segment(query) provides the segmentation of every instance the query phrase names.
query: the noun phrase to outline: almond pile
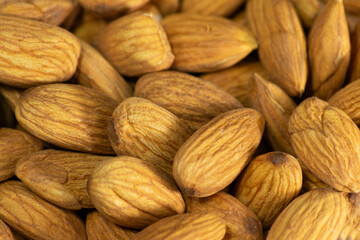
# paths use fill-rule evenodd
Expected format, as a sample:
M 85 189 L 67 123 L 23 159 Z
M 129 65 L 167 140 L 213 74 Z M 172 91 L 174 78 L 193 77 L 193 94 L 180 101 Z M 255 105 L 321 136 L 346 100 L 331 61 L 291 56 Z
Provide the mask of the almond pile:
M 360 89 L 360 0 L 0 0 L 0 240 L 243 240 L 360 240 Z

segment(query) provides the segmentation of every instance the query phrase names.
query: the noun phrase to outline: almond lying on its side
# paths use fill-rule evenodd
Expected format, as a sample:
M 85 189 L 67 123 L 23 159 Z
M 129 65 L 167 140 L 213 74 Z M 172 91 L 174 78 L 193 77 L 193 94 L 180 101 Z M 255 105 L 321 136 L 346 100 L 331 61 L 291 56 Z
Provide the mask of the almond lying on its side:
M 14 236 L 10 228 L 1 220 L 0 221 L 0 236 L 2 240 L 17 240 Z

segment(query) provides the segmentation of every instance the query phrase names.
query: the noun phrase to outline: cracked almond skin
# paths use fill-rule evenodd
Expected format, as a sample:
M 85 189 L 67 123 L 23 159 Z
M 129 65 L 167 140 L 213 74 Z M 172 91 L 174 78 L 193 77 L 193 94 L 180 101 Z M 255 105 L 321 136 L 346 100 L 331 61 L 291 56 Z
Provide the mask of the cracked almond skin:
M 295 109 L 297 105 L 280 87 L 266 80 L 259 75 L 255 73 L 249 83 L 248 91 L 250 103 L 253 108 L 262 113 L 265 119 L 267 128 L 266 129 L 268 138 L 274 150 L 283 151 L 292 155 L 296 156 L 292 148 L 291 143 L 290 135 L 288 131 L 288 122 L 292 113 Z
M 245 170 L 242 173 L 237 181 L 234 195 L 257 215 L 262 223 L 263 227 L 266 229 L 270 227 L 281 212 L 300 192 L 302 185 L 302 171 L 297 159 L 288 154 L 281 152 L 271 152 L 259 156 L 252 160 Z
M 310 28 L 312 25 L 318 13 L 320 8 L 320 4 L 319 0 L 291 0 L 297 12 L 305 27 Z
M 173 175 L 180 188 L 186 196 L 201 197 L 206 197 L 215 194 L 230 184 L 239 174 L 249 162 L 261 140 L 264 128 L 264 118 L 257 111 L 247 108 L 234 110 L 218 116 L 195 132 L 181 147 L 178 151 L 175 157 L 173 167 Z
M 43 146 L 41 141 L 26 133 L 22 131 L 17 130 L 8 128 L 0 128 L 0 181 L 3 181 L 12 177 L 16 174 L 14 173 L 17 162 L 22 158 L 31 153 L 36 152 L 42 150 Z
M 75 74 L 76 78 L 79 80 L 79 84 L 98 90 L 119 103 L 128 97 L 132 96 L 132 91 L 130 87 L 127 83 L 121 76 L 101 54 L 94 48 L 90 45 L 84 41 L 80 40 L 81 45 L 82 49 L 76 73 Z
M 3 240 L 16 240 L 16 239 L 13 234 L 10 228 L 1 220 L 0 221 L 0 238 Z
M 15 107 L 19 98 L 20 98 L 23 92 L 23 90 L 11 87 L 4 85 L 0 85 L 0 94 L 3 95 L 4 98 L 13 111 L 15 111 Z
M 40 139 L 66 149 L 99 154 L 114 154 L 106 129 L 107 125 L 110 120 L 113 111 L 117 105 L 115 101 L 95 90 L 83 86 L 68 84 L 49 84 L 32 88 L 26 91 L 19 100 L 15 110 L 16 119 L 24 129 Z
M 209 15 L 222 16 L 227 17 L 233 14 L 245 1 L 246 0 L 218 0 L 214 1 L 210 0 L 186 0 L 182 1 L 182 6 L 181 11 L 183 12 L 199 14 L 204 15 Z
M 258 51 L 261 62 L 265 68 L 271 75 L 272 81 L 281 87 L 291 96 L 301 96 L 305 89 L 308 72 L 307 60 L 306 43 L 304 32 L 296 12 L 290 1 L 286 0 L 249 0 L 247 3 L 247 15 L 252 31 L 255 35 L 259 43 L 259 47 Z
M 189 213 L 210 213 L 215 215 L 224 220 L 227 226 L 227 230 L 225 235 L 224 240 L 234 240 L 238 239 L 249 240 L 262 240 L 263 238 L 262 227 L 261 223 L 255 214 L 237 199 L 229 194 L 224 192 L 220 192 L 216 194 L 206 198 L 190 198 L 186 199 L 187 211 Z
M 173 160 L 177 151 L 186 140 L 193 132 L 185 123 L 172 113 L 150 101 L 142 98 L 132 97 L 125 100 L 116 108 L 109 123 L 108 128 L 109 137 L 113 148 L 118 156 L 123 155 L 136 157 L 149 162 L 163 170 L 172 177 L 172 168 Z
M 111 157 L 100 156 L 88 154 L 55 150 L 44 150 L 25 156 L 17 163 L 15 172 L 17 177 L 30 189 L 44 199 L 62 208 L 77 210 L 82 208 L 93 208 L 93 205 L 87 192 L 87 181 L 89 177 L 102 161 L 109 159 Z
M 87 214 L 86 223 L 86 229 L 88 240 L 132 240 L 135 235 L 137 231 L 129 229 L 124 228 L 117 225 L 103 217 L 99 212 L 95 211 Z
M 175 12 L 178 10 L 180 4 L 179 0 L 151 0 L 151 2 L 155 4 L 159 9 L 164 16 Z
M 315 189 L 300 196 L 291 202 L 281 213 L 272 226 L 267 237 L 268 240 L 298 239 L 319 240 L 336 240 L 345 224 L 347 216 L 349 212 L 349 206 L 346 198 L 343 193 L 327 189 Z
M 125 227 L 141 229 L 163 218 L 180 213 L 185 212 L 185 204 L 180 192 L 175 183 L 167 174 L 151 164 L 142 160 L 136 158 L 125 156 L 120 156 L 104 162 L 96 169 L 88 181 L 88 191 L 92 201 L 97 210 L 105 217 L 115 223 Z
M 32 239 L 47 240 L 61 240 L 65 239 L 72 240 L 86 240 L 86 235 L 85 226 L 78 216 L 72 212 L 55 206 L 39 197 L 28 189 L 24 184 L 18 181 L 8 181 L 0 184 L 0 218 L 13 228 Z
M 95 45 L 109 62 L 122 74 L 126 76 L 139 76 L 148 73 L 164 70 L 170 68 L 174 60 L 174 57 L 167 37 L 162 26 L 150 14 L 139 11 L 120 18 L 112 22 L 101 31 L 95 41 Z
M 352 82 L 357 80 L 360 79 L 360 23 L 358 24 L 357 24 L 356 28 L 352 36 L 351 41 L 351 58 L 349 71 L 350 81 Z
M 147 99 L 166 109 L 174 114 L 182 120 L 195 131 L 215 117 L 225 112 L 242 107 L 242 104 L 232 96 L 216 85 L 185 73 L 170 71 L 164 71 L 166 72 L 152 73 L 141 77 L 136 84 L 134 96 Z
M 61 28 L 49 24 L 27 19 L 12 16 L 0 15 L 0 82 L 4 84 L 16 87 L 25 88 L 42 84 L 66 81 L 74 74 L 80 53 L 80 44 L 76 37 L 69 32 Z
M 253 35 L 241 28 L 236 23 L 222 17 L 214 16 L 206 16 L 197 14 L 185 13 L 171 14 L 163 19 L 162 24 L 170 42 L 175 58 L 172 68 L 184 72 L 210 72 L 227 68 L 237 63 L 257 48 L 257 43 Z
M 185 214 L 180 214 L 170 217 L 161 220 L 151 225 L 140 232 L 136 234 L 133 240 L 164 240 L 162 239 L 171 240 L 220 240 L 224 237 L 226 230 L 226 225 L 224 221 L 220 218 L 212 214 L 200 213 L 187 213 Z
M 348 27 L 346 20 L 345 12 L 342 0 L 331 0 L 326 5 L 322 12 L 319 13 L 313 24 L 308 37 L 309 55 L 309 65 L 312 71 L 312 90 L 314 96 L 327 100 L 342 86 L 345 80 L 350 60 L 351 51 L 350 50 L 350 39 Z
M 296 154 L 301 160 L 315 176 L 338 191 L 349 192 L 360 192 L 360 179 L 356 176 L 360 176 L 360 132 L 357 126 L 346 113 L 339 109 L 330 105 L 326 102 L 315 97 L 311 97 L 303 101 L 295 110 L 289 120 L 289 131 L 291 135 L 291 140 L 292 146 Z

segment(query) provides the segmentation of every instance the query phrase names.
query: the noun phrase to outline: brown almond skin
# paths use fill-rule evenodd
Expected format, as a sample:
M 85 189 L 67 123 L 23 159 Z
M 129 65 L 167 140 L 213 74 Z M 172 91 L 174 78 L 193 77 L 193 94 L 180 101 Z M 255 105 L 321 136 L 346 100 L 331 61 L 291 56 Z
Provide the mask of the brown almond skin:
M 117 225 L 113 223 L 105 218 L 97 211 L 92 212 L 87 214 L 86 223 L 86 229 L 88 240 L 132 240 L 137 231 L 124 228 Z
M 258 111 L 263 114 L 266 122 L 267 128 L 266 128 L 268 137 L 271 144 L 274 149 L 279 151 L 283 151 L 292 155 L 296 156 L 292 148 L 291 143 L 290 135 L 288 131 L 288 122 L 292 113 L 295 109 L 297 105 L 280 87 L 266 80 L 259 75 L 255 73 L 249 83 L 248 93 L 251 106 Z
M 35 136 L 47 142 L 67 149 L 91 153 L 104 154 L 114 154 L 106 129 L 106 126 L 110 120 L 111 114 L 118 104 L 108 97 L 97 91 L 83 86 L 68 84 L 50 84 L 40 86 L 27 90 L 18 101 L 15 112 L 16 117 L 21 126 Z
M 360 208 L 359 210 L 360 204 L 360 194 L 358 193 L 351 193 L 347 195 L 350 210 L 346 220 L 346 223 L 337 239 L 355 240 L 360 238 L 360 233 L 359 229 L 360 225 Z
M 354 14 L 360 14 L 360 2 L 356 0 L 343 0 L 344 5 L 347 12 Z M 324 2 L 328 2 L 332 0 L 330 0 L 321 0 Z
M 197 14 L 183 13 L 169 15 L 163 19 L 162 24 L 170 42 L 175 58 L 172 68 L 184 72 L 210 72 L 227 68 L 235 64 L 244 58 L 258 46 L 255 39 L 250 33 L 243 29 L 233 22 L 224 18 L 216 16 L 206 16 Z
M 185 0 L 182 2 L 182 6 L 181 10 L 182 12 L 193 13 L 204 15 L 226 16 L 225 17 L 232 15 L 245 1 L 246 0 L 220 0 L 216 1 L 206 0 Z
M 123 155 L 136 157 L 149 162 L 163 170 L 172 177 L 172 168 L 173 160 L 177 151 L 186 140 L 192 134 L 192 130 L 181 120 L 176 116 L 167 110 L 148 100 L 142 98 L 132 97 L 125 100 L 116 108 L 109 123 L 108 128 L 109 137 L 113 148 L 119 156 Z
M 299 16 L 303 23 L 306 28 L 310 28 L 312 25 L 318 13 L 320 8 L 320 4 L 319 0 L 291 0 Z
M 17 177 L 30 189 L 44 199 L 62 208 L 77 210 L 82 208 L 92 208 L 94 207 L 87 192 L 87 182 L 89 177 L 93 172 L 95 168 L 99 166 L 101 162 L 110 158 L 108 157 L 81 153 L 53 150 L 44 150 L 25 156 L 17 163 L 15 172 Z
M 264 119 L 256 110 L 245 108 L 243 109 L 233 110 L 218 116 L 198 130 L 182 145 L 175 156 L 173 168 L 173 174 L 175 179 L 183 193 L 189 196 L 198 197 L 206 197 L 212 195 L 228 186 L 240 173 L 250 160 L 261 140 L 264 128 Z
M 1 60 L 0 73 L 0 82 L 4 84 L 16 87 L 25 88 L 32 86 L 49 83 L 66 81 L 73 75 L 76 69 L 78 58 L 80 54 L 80 44 L 76 37 L 69 32 L 58 27 L 49 24 L 27 19 L 12 16 L 0 15 L 0 56 Z
M 72 212 L 55 206 L 42 199 L 33 193 L 22 183 L 18 181 L 8 181 L 0 184 L 0 218 L 15 229 L 32 239 L 47 240 L 61 240 L 65 239 L 74 240 L 86 240 L 86 235 L 85 226 L 78 216 Z
M 171 240 L 194 240 L 192 239 L 201 240 L 220 240 L 224 237 L 226 230 L 226 225 L 223 220 L 216 216 L 211 214 L 197 213 L 187 213 L 185 214 L 181 214 L 163 219 L 151 225 L 140 232 L 136 234 L 133 240 L 164 240 L 162 239 Z
M 22 131 L 17 130 L 8 128 L 0 128 L 0 182 L 10 178 L 15 175 L 14 171 L 17 163 L 21 158 L 31 153 L 36 152 L 42 150 L 43 146 L 41 141 L 26 133 Z
M 0 238 L 3 240 L 16 240 L 16 239 L 13 234 L 10 228 L 1 220 L 0 221 Z
M 23 92 L 22 90 L 4 85 L 0 85 L 0 93 L 5 99 L 5 100 L 14 112 L 18 100 L 21 96 Z
M 305 89 L 308 71 L 307 63 L 306 40 L 300 21 L 293 6 L 289 0 L 249 0 L 247 3 L 247 15 L 252 31 L 255 35 L 259 43 L 259 49 L 258 51 L 261 62 L 265 68 L 271 75 L 272 81 L 277 84 L 287 92 L 291 96 L 301 96 Z
M 309 65 L 312 71 L 312 89 L 314 96 L 327 100 L 342 86 L 345 80 L 350 60 L 350 41 L 349 32 L 347 24 L 342 0 L 333 0 L 328 2 L 322 12 L 319 13 L 314 22 L 310 31 L 308 39 L 309 51 Z
M 180 192 L 177 188 L 173 180 L 169 177 L 165 173 L 149 163 L 136 158 L 125 156 L 120 156 L 104 162 L 96 169 L 88 181 L 88 191 L 92 201 L 96 208 L 103 216 L 117 224 L 125 227 L 141 229 L 163 218 L 180 213 L 185 212 L 185 205 Z
M 225 235 L 224 240 L 233 240 L 237 239 L 252 240 L 258 240 L 263 239 L 263 236 L 261 223 L 255 214 L 238 200 L 234 197 L 227 193 L 223 192 L 221 192 L 206 198 L 190 198 L 186 199 L 187 213 L 209 213 L 214 214 L 220 218 L 223 219 L 227 226 L 227 230 Z
M 159 9 L 164 16 L 175 12 L 178 10 L 179 6 L 180 5 L 179 0 L 151 0 L 151 2 L 155 4 Z
M 351 41 L 351 59 L 349 71 L 350 79 L 351 83 L 352 82 L 357 80 L 360 79 L 360 23 L 358 23 L 356 27 L 355 31 L 352 36 Z
M 90 12 L 86 11 L 84 11 L 81 18 L 79 19 L 77 24 L 74 28 L 72 32 L 80 39 L 87 42 L 88 44 L 92 44 L 101 30 L 105 28 L 107 24 L 106 20 Z
M 302 185 L 302 173 L 301 168 L 297 160 L 291 155 L 281 152 L 271 152 L 259 156 L 252 160 L 245 170 L 242 173 L 237 182 L 237 185 L 235 189 L 235 196 L 258 216 L 261 221 L 264 228 L 266 229 L 270 227 L 281 212 L 300 192 Z
M 108 61 L 104 59 L 102 55 L 94 48 L 88 44 L 84 41 L 80 40 L 81 45 L 82 49 L 77 70 L 75 74 L 76 78 L 79 80 L 79 84 L 98 90 L 114 100 L 119 103 L 128 97 L 132 96 L 132 91 L 130 87 L 127 83 L 115 69 L 111 65 Z
M 306 192 L 314 189 L 321 188 L 327 188 L 331 189 L 331 187 L 322 181 L 312 173 L 300 159 L 297 159 L 301 167 L 303 175 L 303 178 L 302 191 Z
M 169 42 L 163 28 L 152 16 L 147 13 L 141 12 L 136 12 L 120 18 L 112 22 L 101 31 L 95 41 L 95 45 L 109 62 L 122 74 L 126 76 L 139 76 L 150 72 L 154 72 L 167 69 L 172 65 L 174 58 Z
M 346 197 L 342 193 L 327 189 L 315 189 L 304 194 L 292 201 L 278 217 L 272 226 L 267 237 L 268 240 L 303 239 L 315 240 L 324 239 L 328 240 L 332 239 L 336 240 L 339 235 L 341 230 L 346 222 L 346 218 L 349 212 L 349 208 Z
M 360 131 L 356 125 L 345 112 L 328 104 L 328 103 L 315 97 L 311 97 L 303 101 L 295 110 L 289 120 L 289 131 L 291 135 L 291 140 L 292 146 L 296 154 L 314 175 L 327 184 L 337 190 L 345 192 L 360 192 L 360 179 L 356 176 L 360 176 Z
M 134 97 L 139 97 L 147 99 L 168 110 L 180 118 L 189 126 L 195 131 L 215 117 L 225 112 L 242 107 L 242 104 L 229 94 L 220 88 L 213 84 L 202 80 L 188 74 L 172 71 L 163 72 L 148 74 L 140 78 L 137 83 L 135 89 Z

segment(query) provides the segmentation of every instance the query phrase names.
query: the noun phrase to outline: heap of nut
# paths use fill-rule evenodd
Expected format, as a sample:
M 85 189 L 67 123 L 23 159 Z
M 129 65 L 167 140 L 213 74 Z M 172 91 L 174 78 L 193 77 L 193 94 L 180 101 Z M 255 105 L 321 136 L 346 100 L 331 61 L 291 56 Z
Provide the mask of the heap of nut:
M 360 240 L 360 129 L 360 16 L 360 0 L 0 0 L 0 239 L 79 240 L 219 240 L 223 239 L 272 240 Z

